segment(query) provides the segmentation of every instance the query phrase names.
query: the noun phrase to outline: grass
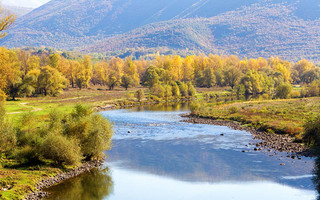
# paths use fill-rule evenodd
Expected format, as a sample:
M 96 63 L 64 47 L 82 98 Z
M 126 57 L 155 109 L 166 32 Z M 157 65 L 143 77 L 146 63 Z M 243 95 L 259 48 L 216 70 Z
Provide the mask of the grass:
M 241 102 L 218 105 L 215 103 L 209 103 L 198 110 L 192 113 L 197 116 L 216 119 L 237 121 L 257 128 L 266 131 L 273 133 L 286 134 L 294 136 L 298 139 L 301 139 L 304 125 L 306 121 L 320 114 L 320 100 L 319 96 L 314 98 L 293 99 L 285 100 L 267 100 L 257 101 Z
M 70 113 L 75 105 L 80 102 L 88 105 L 93 107 L 98 106 L 104 106 L 108 104 L 127 99 L 127 96 L 133 96 L 134 92 L 139 88 L 132 88 L 127 91 L 121 88 L 113 91 L 109 91 L 105 88 L 101 89 L 97 87 L 92 87 L 94 88 L 81 90 L 74 88 L 70 88 L 58 96 L 56 97 L 39 97 L 21 98 L 16 101 L 7 101 L 5 105 L 6 111 L 9 117 L 14 123 L 18 122 L 19 118 L 24 114 L 30 112 L 37 116 L 40 121 L 44 119 L 52 110 L 56 110 L 60 111 L 64 113 Z
M 41 179 L 51 177 L 61 172 L 61 169 L 50 166 L 50 164 L 45 164 L 33 166 L 22 166 L 17 163 L 13 160 L 11 160 L 5 157 L 4 154 L 0 153 L 0 199 L 6 200 L 10 200 L 21 199 L 25 198 L 25 194 L 30 192 L 31 190 L 35 190 L 36 183 L 40 181 Z

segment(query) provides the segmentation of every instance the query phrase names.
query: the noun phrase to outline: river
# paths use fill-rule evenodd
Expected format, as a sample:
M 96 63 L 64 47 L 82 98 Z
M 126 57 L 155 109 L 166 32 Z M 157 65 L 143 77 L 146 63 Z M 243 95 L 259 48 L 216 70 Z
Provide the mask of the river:
M 233 130 L 227 127 L 220 126 L 184 123 L 180 115 L 190 111 L 187 103 L 167 106 L 148 106 L 129 109 L 105 111 L 101 113 L 114 123 L 113 149 L 107 152 L 108 158 L 102 169 L 95 170 L 64 182 L 47 190 L 52 195 L 46 199 L 65 200 L 179 200 L 229 200 L 233 199 L 242 200 L 278 200 L 312 200 L 318 197 L 312 180 L 313 176 L 314 160 L 309 158 L 295 159 L 287 158 L 286 154 L 263 151 L 254 152 L 254 145 L 247 145 L 258 141 L 253 139 L 251 134 L 244 131 Z

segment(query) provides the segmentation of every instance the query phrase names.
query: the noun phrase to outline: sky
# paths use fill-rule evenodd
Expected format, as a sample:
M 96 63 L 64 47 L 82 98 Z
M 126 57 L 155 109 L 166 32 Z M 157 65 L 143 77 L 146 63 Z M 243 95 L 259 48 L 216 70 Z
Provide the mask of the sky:
M 0 0 L 2 4 L 13 6 L 26 7 L 35 8 L 40 6 L 46 3 L 51 0 Z

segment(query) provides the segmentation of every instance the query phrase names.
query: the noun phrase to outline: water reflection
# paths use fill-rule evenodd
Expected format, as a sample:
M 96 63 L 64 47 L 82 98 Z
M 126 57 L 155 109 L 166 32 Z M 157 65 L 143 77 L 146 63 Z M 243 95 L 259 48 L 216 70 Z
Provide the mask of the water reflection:
M 109 168 L 104 169 L 94 169 L 89 172 L 68 180 L 58 185 L 52 187 L 47 190 L 45 190 L 51 194 L 47 200 L 101 200 L 107 198 L 113 190 L 113 183 L 112 178 L 109 173 Z

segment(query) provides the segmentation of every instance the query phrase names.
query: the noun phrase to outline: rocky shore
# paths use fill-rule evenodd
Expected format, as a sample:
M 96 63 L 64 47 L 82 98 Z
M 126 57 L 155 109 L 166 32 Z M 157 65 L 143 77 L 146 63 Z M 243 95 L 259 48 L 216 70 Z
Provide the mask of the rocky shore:
M 310 156 L 310 152 L 308 150 L 303 144 L 294 142 L 294 138 L 287 135 L 282 135 L 269 133 L 257 130 L 253 128 L 243 126 L 239 123 L 233 121 L 229 121 L 217 120 L 206 118 L 198 118 L 194 116 L 188 114 L 181 117 L 187 117 L 183 121 L 185 122 L 199 124 L 209 124 L 221 126 L 226 126 L 235 130 L 241 130 L 249 132 L 253 135 L 254 139 L 261 140 L 258 142 L 253 144 L 249 143 L 248 146 L 252 146 L 252 151 L 261 151 L 263 150 L 277 154 L 277 152 L 286 152 L 288 157 L 300 159 L 301 156 Z
M 48 193 L 43 191 L 43 189 L 48 188 L 52 186 L 70 178 L 75 177 L 85 172 L 87 172 L 95 168 L 97 168 L 103 165 L 104 161 L 102 158 L 101 160 L 97 160 L 84 163 L 79 167 L 70 170 L 66 172 L 62 173 L 50 178 L 42 180 L 38 183 L 37 182 L 36 191 L 35 191 L 30 192 L 25 199 L 26 200 L 39 200 L 44 198 L 48 196 L 49 195 Z

